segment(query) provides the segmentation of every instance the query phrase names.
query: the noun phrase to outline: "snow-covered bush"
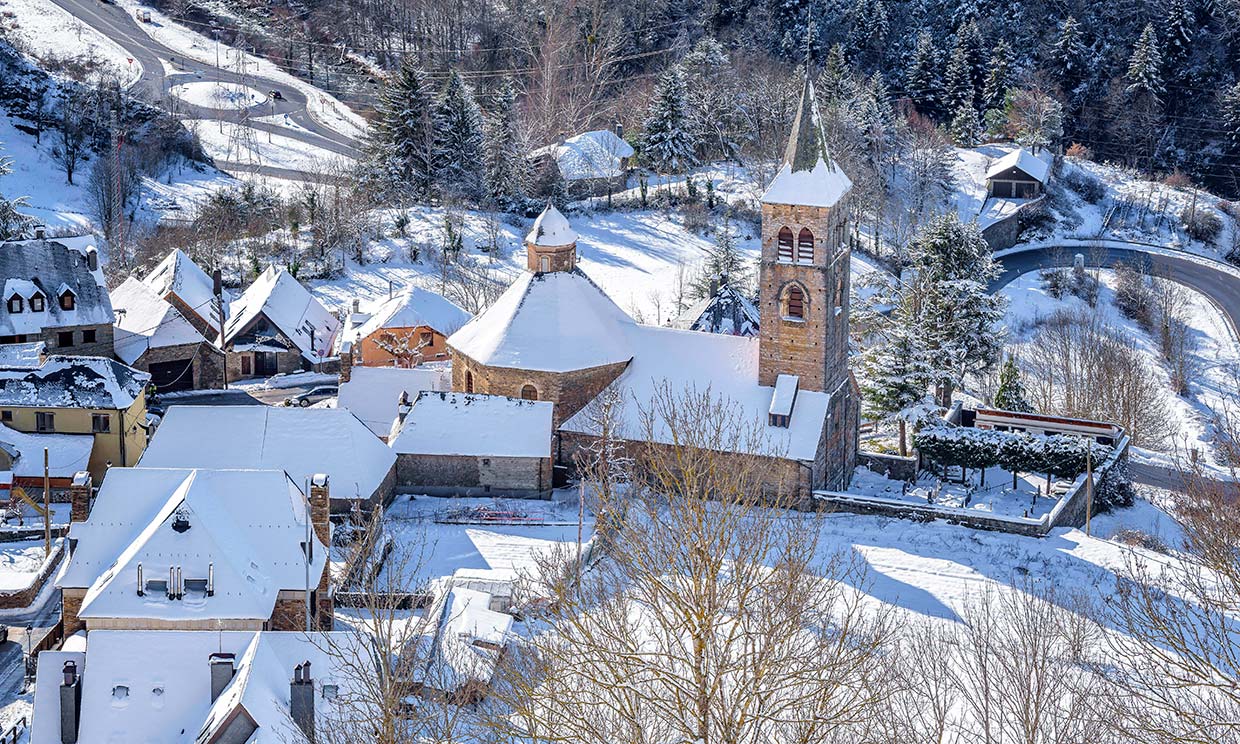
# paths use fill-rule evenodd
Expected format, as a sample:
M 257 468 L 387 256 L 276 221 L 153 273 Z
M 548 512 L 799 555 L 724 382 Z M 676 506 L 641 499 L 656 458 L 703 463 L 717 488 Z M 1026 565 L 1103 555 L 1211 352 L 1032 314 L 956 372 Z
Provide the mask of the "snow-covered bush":
M 1212 243 L 1222 231 L 1223 225 L 1219 216 L 1212 210 L 1200 207 L 1194 208 L 1187 207 L 1180 213 L 1180 218 L 1188 235 L 1194 239 L 1207 243 Z
M 1028 472 L 1047 473 L 1059 477 L 1073 477 L 1086 470 L 1088 457 L 1092 457 L 1092 464 L 1096 466 L 1110 456 L 1111 448 L 1096 443 L 1089 446 L 1080 438 L 1068 435 L 1035 435 L 965 427 L 938 426 L 923 429 L 915 434 L 915 445 L 923 457 L 940 465 L 982 469 L 998 465 L 1014 472 Z
M 1102 201 L 1106 193 L 1106 188 L 1100 180 L 1080 168 L 1067 168 L 1062 182 L 1070 189 L 1086 201 L 1092 204 L 1096 204 Z

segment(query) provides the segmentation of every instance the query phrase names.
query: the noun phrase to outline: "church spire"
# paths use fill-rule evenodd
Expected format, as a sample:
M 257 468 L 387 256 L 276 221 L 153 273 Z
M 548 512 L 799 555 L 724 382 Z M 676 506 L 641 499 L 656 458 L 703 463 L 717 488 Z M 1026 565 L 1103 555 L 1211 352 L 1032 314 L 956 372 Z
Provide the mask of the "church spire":
M 793 123 L 790 139 L 784 155 L 784 163 L 790 166 L 792 172 L 813 170 L 820 160 L 826 164 L 833 165 L 828 151 L 816 100 L 815 90 L 807 67 L 801 99 Z

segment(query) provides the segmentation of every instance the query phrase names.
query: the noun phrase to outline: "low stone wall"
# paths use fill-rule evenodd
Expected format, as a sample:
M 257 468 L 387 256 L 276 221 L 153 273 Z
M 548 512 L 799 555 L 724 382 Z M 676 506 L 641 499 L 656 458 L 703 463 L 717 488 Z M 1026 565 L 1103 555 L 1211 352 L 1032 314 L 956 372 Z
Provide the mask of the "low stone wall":
M 60 564 L 64 556 L 64 541 L 62 540 L 54 546 L 51 555 L 45 559 L 39 571 L 31 585 L 23 589 L 12 591 L 0 592 L 0 609 L 17 609 L 29 607 L 42 590 L 47 582 Z
M 904 457 L 886 453 L 858 451 L 857 464 L 863 466 L 872 471 L 886 476 L 893 479 L 914 482 L 919 472 L 919 462 L 916 456 Z
M 400 454 L 397 458 L 397 487 L 399 491 L 448 496 L 502 496 L 518 498 L 547 498 L 551 492 L 552 475 L 550 458 L 519 458 Z

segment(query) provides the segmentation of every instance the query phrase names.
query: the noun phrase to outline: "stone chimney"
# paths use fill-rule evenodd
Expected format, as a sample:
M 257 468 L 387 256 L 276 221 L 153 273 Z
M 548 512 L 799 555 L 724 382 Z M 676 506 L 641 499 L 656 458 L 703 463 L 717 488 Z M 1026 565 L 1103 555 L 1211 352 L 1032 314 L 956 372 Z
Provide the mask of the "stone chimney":
M 39 240 L 46 240 L 46 225 L 41 224 L 37 224 L 34 229 L 35 238 Z
M 71 506 L 71 523 L 86 521 L 89 516 L 93 486 L 92 475 L 87 471 L 80 471 L 74 474 L 69 490 Z
M 80 719 L 81 693 L 81 682 L 75 661 L 70 660 L 65 662 L 63 669 L 64 679 L 60 688 L 60 725 L 61 735 L 60 739 L 62 744 L 75 744 L 78 740 L 78 730 Z
M 309 500 L 311 521 L 316 534 L 324 546 L 330 547 L 331 543 L 329 475 L 323 474 L 316 474 L 311 477 Z
M 209 657 L 211 703 L 214 703 L 231 681 L 235 673 L 235 655 L 231 653 L 221 653 L 211 653 Z
M 351 369 L 353 365 L 353 348 L 351 341 L 342 342 L 339 360 L 339 384 L 350 382 L 351 378 Z
M 311 676 L 311 663 L 307 661 L 296 666 L 290 686 L 290 716 L 307 739 L 312 744 L 316 741 L 315 732 L 314 682 Z

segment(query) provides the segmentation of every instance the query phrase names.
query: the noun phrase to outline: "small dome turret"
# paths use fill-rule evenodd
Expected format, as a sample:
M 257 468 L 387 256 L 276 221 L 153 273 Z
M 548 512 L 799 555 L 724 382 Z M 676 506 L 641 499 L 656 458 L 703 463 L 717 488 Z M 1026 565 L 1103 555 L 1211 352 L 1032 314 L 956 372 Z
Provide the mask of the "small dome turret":
M 578 236 L 562 213 L 554 205 L 549 203 L 546 209 L 537 217 L 531 230 L 526 237 L 527 259 L 527 266 L 530 271 L 539 273 L 574 270 L 576 263 L 576 243 Z

